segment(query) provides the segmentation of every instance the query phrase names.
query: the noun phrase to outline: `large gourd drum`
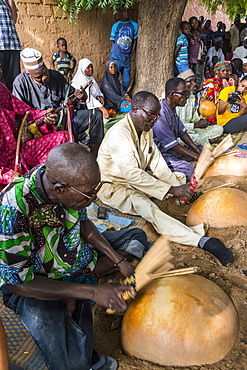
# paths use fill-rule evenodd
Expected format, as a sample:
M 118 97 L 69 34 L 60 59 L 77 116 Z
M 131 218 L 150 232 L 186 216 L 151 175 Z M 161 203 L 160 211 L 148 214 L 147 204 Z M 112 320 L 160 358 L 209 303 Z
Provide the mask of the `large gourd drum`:
M 225 175 L 228 176 L 232 175 L 235 176 L 247 176 L 247 158 L 243 157 L 239 157 L 231 155 L 226 155 L 228 156 L 223 156 L 216 159 L 214 163 L 210 166 L 204 175 L 204 178 L 215 176 Z
M 204 223 L 211 227 L 219 228 L 237 226 L 247 226 L 247 193 L 244 192 L 237 189 L 227 188 L 220 188 L 205 192 L 205 194 L 201 195 L 193 204 L 188 213 L 186 221 L 186 226 L 195 226 L 199 224 Z
M 225 357 L 236 341 L 238 330 L 238 314 L 232 301 L 222 289 L 214 283 L 200 276 L 194 275 L 183 275 L 154 280 L 140 291 L 135 299 L 128 308 L 125 314 L 122 325 L 122 342 L 124 350 L 127 354 L 145 360 L 165 366 L 189 366 L 215 363 Z

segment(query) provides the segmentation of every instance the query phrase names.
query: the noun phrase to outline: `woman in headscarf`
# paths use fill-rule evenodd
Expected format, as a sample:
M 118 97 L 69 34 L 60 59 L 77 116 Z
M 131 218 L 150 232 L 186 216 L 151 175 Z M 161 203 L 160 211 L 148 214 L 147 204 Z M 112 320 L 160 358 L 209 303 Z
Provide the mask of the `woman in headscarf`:
M 132 108 L 131 99 L 124 91 L 120 82 L 117 76 L 117 70 L 115 62 L 109 61 L 106 64 L 105 72 L 99 89 L 103 92 L 105 100 L 105 106 L 107 110 L 113 109 L 116 113 L 119 111 L 125 113 L 129 112 Z
M 213 43 L 215 36 L 211 26 L 211 20 L 206 18 L 203 23 L 202 26 L 202 32 L 201 36 L 205 46 L 208 52 L 209 48 L 213 46 Z
M 204 89 L 202 93 L 201 101 L 209 100 L 216 104 L 218 103 L 218 99 L 220 92 L 224 87 L 228 86 L 228 81 L 231 73 L 231 69 L 228 61 L 222 61 L 217 63 L 216 62 L 215 69 L 216 76 L 212 78 L 205 80 L 203 84 L 203 89 Z M 213 117 L 208 118 L 211 124 L 216 124 L 216 116 L 211 116 Z
M 88 96 L 86 103 L 88 109 L 93 109 L 97 108 L 101 110 L 104 118 L 109 118 L 108 110 L 104 108 L 104 96 L 99 87 L 97 83 L 93 77 L 93 64 L 88 58 L 84 58 L 79 61 L 78 69 L 71 83 L 74 88 L 79 89 L 82 87 L 84 88 Z

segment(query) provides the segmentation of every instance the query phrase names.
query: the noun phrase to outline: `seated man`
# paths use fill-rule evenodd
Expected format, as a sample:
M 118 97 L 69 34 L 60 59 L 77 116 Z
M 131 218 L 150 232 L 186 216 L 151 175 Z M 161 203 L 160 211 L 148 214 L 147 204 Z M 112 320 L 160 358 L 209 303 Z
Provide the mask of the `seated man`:
M 194 172 L 194 166 L 187 161 L 198 160 L 201 148 L 197 147 L 188 134 L 186 129 L 178 117 L 175 109 L 179 106 L 184 107 L 190 94 L 187 89 L 184 80 L 176 77 L 168 80 L 165 86 L 165 98 L 161 102 L 161 116 L 157 122 L 153 129 L 154 135 L 154 140 L 162 155 L 172 172 L 177 171 L 184 173 L 189 180 Z M 178 137 L 182 140 L 186 146 L 183 146 L 178 143 Z
M 190 198 L 193 193 L 185 183 L 185 176 L 180 173 L 172 173 L 161 155 L 152 138 L 152 128 L 159 117 L 160 105 L 158 98 L 149 92 L 143 91 L 134 95 L 132 102 L 133 106 L 130 113 L 108 130 L 99 150 L 98 161 L 104 183 L 99 193 L 99 198 L 105 203 L 123 212 L 141 216 L 152 224 L 158 233 L 168 235 L 172 241 L 187 245 L 198 246 L 214 254 L 222 263 L 226 264 L 233 260 L 233 253 L 228 249 L 217 239 L 204 237 L 204 229 L 202 224 L 190 228 L 161 211 L 157 205 L 148 198 L 153 197 L 162 200 L 168 195 Z M 147 167 L 152 171 L 152 175 L 146 172 Z
M 16 172 L 23 174 L 39 164 L 44 163 L 49 152 L 52 148 L 62 143 L 69 141 L 69 136 L 67 131 L 57 131 L 54 125 L 58 119 L 58 115 L 53 112 L 35 110 L 11 94 L 5 85 L 0 83 L 0 190 L 14 179 Z M 16 121 L 24 116 L 28 111 L 27 120 L 31 123 L 23 129 L 24 134 L 21 143 L 21 147 L 19 153 L 19 160 L 16 162 L 17 140 L 17 127 Z M 24 136 L 29 138 L 26 143 L 24 139 Z M 35 124 L 38 120 L 40 125 Z
M 183 79 L 190 94 L 185 106 L 176 106 L 176 112 L 179 118 L 184 125 L 189 135 L 193 141 L 197 145 L 202 145 L 212 143 L 217 143 L 222 140 L 218 137 L 222 135 L 223 131 L 222 127 L 218 125 L 209 125 L 209 121 L 200 117 L 196 108 L 196 101 L 195 97 L 196 89 L 196 80 L 194 72 L 190 69 L 177 76 Z M 179 144 L 185 146 L 184 142 L 180 139 L 178 139 Z M 204 130 L 201 129 L 204 128 Z
M 218 58 L 218 61 L 224 61 L 225 59 L 225 57 L 222 50 L 223 44 L 223 42 L 222 37 L 216 37 L 214 40 L 214 46 L 210 47 L 207 54 L 207 60 L 208 60 L 207 64 L 208 64 L 210 68 L 213 64 L 212 58 L 215 56 L 219 57 Z
M 70 99 L 77 95 L 79 100 L 85 100 L 87 95 L 79 90 L 76 90 L 70 85 L 66 81 L 62 75 L 58 71 L 52 70 L 48 70 L 44 63 L 40 52 L 31 48 L 27 48 L 21 51 L 21 58 L 24 65 L 25 71 L 17 76 L 13 84 L 13 94 L 18 98 L 36 109 L 58 108 L 63 103 L 66 98 Z M 78 133 L 78 141 L 82 140 L 84 132 L 89 128 L 91 152 L 96 156 L 97 156 L 98 149 L 104 135 L 104 130 L 102 114 L 100 110 L 87 110 L 84 102 L 84 104 L 77 101 L 75 104 L 75 120 Z
M 126 310 L 126 303 L 122 298 L 122 291 L 129 290 L 134 293 L 133 288 L 125 285 L 109 284 L 97 285 L 98 277 L 115 268 L 125 277 L 133 273 L 133 266 L 125 259 L 131 257 L 129 252 L 140 257 L 148 246 L 146 235 L 142 230 L 136 229 L 104 232 L 102 236 L 87 217 L 86 209 L 96 197 L 101 185 L 99 168 L 93 155 L 77 143 L 65 143 L 51 150 L 47 158 L 46 165 L 41 165 L 11 184 L 1 193 L 0 204 L 1 229 L 0 242 L 1 257 L 0 264 L 0 282 L 2 286 L 4 304 L 18 314 L 40 349 L 49 369 L 56 370 L 97 370 L 113 370 L 117 368 L 116 361 L 109 357 L 97 354 L 93 349 L 93 333 L 90 300 L 120 312 Z

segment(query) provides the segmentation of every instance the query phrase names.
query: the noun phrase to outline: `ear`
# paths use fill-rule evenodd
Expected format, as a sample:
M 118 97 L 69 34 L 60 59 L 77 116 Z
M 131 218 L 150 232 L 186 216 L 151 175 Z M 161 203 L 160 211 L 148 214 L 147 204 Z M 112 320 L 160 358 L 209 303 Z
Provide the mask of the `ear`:
M 57 182 L 54 186 L 54 190 L 57 194 L 61 195 L 64 191 L 66 188 L 64 184 L 58 182 L 58 184 Z
M 133 105 L 131 111 L 135 113 L 138 111 L 138 107 L 134 106 Z

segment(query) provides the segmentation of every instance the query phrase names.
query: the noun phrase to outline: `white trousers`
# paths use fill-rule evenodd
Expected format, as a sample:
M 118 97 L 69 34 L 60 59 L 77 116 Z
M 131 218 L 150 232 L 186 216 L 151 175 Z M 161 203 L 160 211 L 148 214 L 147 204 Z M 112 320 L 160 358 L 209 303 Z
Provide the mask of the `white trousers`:
M 101 189 L 98 195 L 102 202 L 110 206 L 115 208 L 124 213 L 128 213 L 134 215 L 139 215 L 152 224 L 155 229 L 158 233 L 170 236 L 171 241 L 186 245 L 197 246 L 200 239 L 205 234 L 203 224 L 198 225 L 194 227 L 188 227 L 179 221 L 169 216 L 160 210 L 157 205 L 153 202 L 143 193 L 131 188 L 121 185 L 104 184 Z

